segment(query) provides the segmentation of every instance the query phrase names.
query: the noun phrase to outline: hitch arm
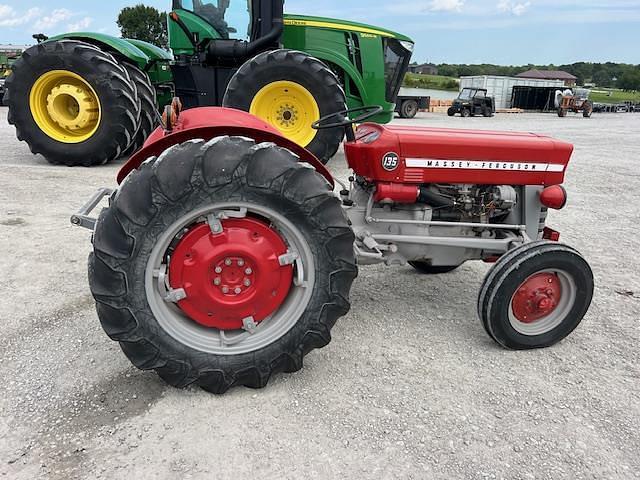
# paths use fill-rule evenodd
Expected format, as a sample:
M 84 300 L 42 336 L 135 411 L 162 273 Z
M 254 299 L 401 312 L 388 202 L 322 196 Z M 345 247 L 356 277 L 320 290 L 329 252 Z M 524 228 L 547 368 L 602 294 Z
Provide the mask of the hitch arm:
M 72 215 L 70 220 L 73 225 L 89 229 L 93 231 L 95 228 L 97 222 L 97 218 L 90 217 L 91 213 L 104 198 L 110 196 L 115 190 L 108 188 L 101 188 L 93 194 L 91 198 L 82 206 L 76 214 Z

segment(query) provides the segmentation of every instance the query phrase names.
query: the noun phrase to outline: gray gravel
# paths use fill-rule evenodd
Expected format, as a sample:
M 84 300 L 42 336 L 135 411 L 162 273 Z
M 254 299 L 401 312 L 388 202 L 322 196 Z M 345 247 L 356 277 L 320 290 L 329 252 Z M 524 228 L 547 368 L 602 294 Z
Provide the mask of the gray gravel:
M 68 217 L 98 186 L 113 185 L 118 163 L 92 169 L 52 167 L 17 140 L 6 120 L 6 108 L 0 108 L 0 371 L 4 389 L 0 399 L 0 477 L 16 479 L 177 478 L 360 478 L 525 479 L 640 478 L 640 326 L 640 276 L 638 192 L 640 188 L 640 115 L 596 115 L 590 120 L 550 115 L 500 115 L 490 119 L 465 119 L 425 114 L 410 123 L 437 126 L 521 130 L 552 134 L 577 145 L 567 184 L 571 203 L 565 211 L 551 214 L 550 224 L 563 232 L 563 239 L 582 251 L 594 267 L 597 283 L 594 303 L 582 326 L 569 339 L 548 350 L 517 353 L 500 350 L 485 334 L 475 315 L 476 294 L 488 266 L 469 263 L 454 273 L 437 277 L 418 276 L 409 268 L 364 267 L 352 291 L 353 310 L 335 326 L 332 345 L 309 355 L 301 373 L 276 376 L 266 390 L 237 389 L 220 398 L 195 389 L 181 391 L 168 388 L 153 374 L 136 371 L 100 329 L 86 282 L 86 258 L 90 248 L 88 232 L 70 227 Z M 347 173 L 342 155 L 332 161 L 332 169 L 342 176 Z

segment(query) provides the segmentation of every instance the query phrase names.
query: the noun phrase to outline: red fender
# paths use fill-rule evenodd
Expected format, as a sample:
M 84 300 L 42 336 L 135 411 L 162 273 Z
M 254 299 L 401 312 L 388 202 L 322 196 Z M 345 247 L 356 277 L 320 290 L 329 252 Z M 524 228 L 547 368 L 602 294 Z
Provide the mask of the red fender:
M 134 154 L 120 170 L 116 179 L 119 185 L 129 173 L 137 168 L 150 157 L 158 156 L 171 146 L 194 139 L 202 139 L 206 141 L 219 136 L 242 136 L 250 138 L 259 143 L 264 142 L 271 142 L 281 147 L 288 149 L 298 156 L 302 162 L 308 163 L 324 176 L 333 188 L 335 184 L 331 174 L 323 164 L 309 151 L 286 138 L 274 127 L 260 119 L 246 112 L 234 109 L 215 107 L 204 107 L 187 110 L 182 112 L 172 132 L 167 134 L 162 128 L 156 129 L 149 137 L 142 148 Z

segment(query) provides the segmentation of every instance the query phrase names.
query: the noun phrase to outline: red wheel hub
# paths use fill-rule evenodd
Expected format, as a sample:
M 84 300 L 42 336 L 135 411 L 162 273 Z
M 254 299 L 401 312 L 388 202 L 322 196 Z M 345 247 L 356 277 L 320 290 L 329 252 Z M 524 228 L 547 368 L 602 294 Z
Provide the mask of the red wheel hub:
M 530 277 L 520 285 L 513 297 L 512 302 L 512 308 L 514 316 L 521 322 L 529 324 L 537 321 L 551 314 L 558 307 L 562 293 L 562 287 L 557 275 L 552 273 L 539 273 Z
M 287 246 L 278 233 L 260 220 L 248 218 L 222 220 L 222 233 L 214 234 L 208 224 L 201 224 L 193 228 L 181 239 L 172 256 L 169 266 L 169 282 L 172 289 L 184 289 L 186 298 L 178 302 L 179 307 L 192 319 L 202 325 L 223 330 L 235 330 L 243 328 L 247 319 L 256 324 L 264 320 L 281 306 L 290 291 L 293 277 L 293 265 L 280 265 L 280 257 L 287 253 Z

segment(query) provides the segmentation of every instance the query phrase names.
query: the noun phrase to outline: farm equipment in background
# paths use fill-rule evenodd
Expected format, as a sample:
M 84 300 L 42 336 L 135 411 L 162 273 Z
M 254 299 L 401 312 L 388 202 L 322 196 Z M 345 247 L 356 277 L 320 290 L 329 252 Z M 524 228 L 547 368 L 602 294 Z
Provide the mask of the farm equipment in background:
M 19 56 L 18 54 L 13 54 L 10 56 L 6 53 L 0 53 L 0 106 L 4 106 L 5 104 L 3 100 L 5 92 L 5 83 L 7 78 L 11 72 L 11 68 L 15 61 Z
M 578 326 L 591 304 L 594 277 L 586 260 L 573 248 L 557 243 L 560 234 L 546 225 L 547 209 L 563 209 L 568 199 L 563 183 L 574 146 L 541 135 L 379 125 L 365 122 L 382 114 L 385 107 L 367 107 L 330 114 L 313 123 L 317 131 L 343 129 L 347 162 L 353 172 L 348 187 L 333 177 L 316 157 L 262 120 L 243 111 L 212 107 L 181 111 L 177 99 L 166 110 L 166 121 L 120 171 L 117 190 L 100 189 L 70 221 L 92 230 L 93 252 L 90 258 L 89 281 L 102 327 L 137 368 L 156 371 L 167 383 L 179 388 L 194 384 L 216 394 L 235 386 L 264 387 L 274 373 L 299 371 L 307 354 L 330 343 L 332 326 L 350 310 L 350 289 L 361 265 L 411 265 L 418 273 L 437 274 L 452 271 L 471 259 L 493 264 L 479 292 L 477 309 L 484 331 L 502 347 L 519 350 L 551 346 L 566 337 Z M 108 196 L 109 204 L 95 220 L 90 213 Z M 460 290 L 452 289 L 451 301 L 461 303 Z M 334 193 L 335 183 L 342 185 L 339 196 Z
M 396 96 L 408 67 L 414 45 L 410 38 L 383 28 L 334 19 L 283 14 L 283 0 L 173 0 L 173 10 L 167 15 L 171 53 L 142 41 L 121 39 L 98 33 L 69 33 L 39 40 L 39 44 L 26 51 L 7 81 L 9 112 L 9 122 L 15 125 L 18 138 L 27 142 L 34 153 L 42 153 L 50 163 L 87 166 L 101 164 L 133 152 L 140 148 L 157 124 L 158 105 L 166 105 L 177 94 L 186 108 L 221 105 L 247 111 L 263 119 L 291 140 L 313 152 L 321 161 L 326 162 L 335 154 L 343 137 L 342 129 L 315 131 L 310 125 L 323 116 L 344 108 L 375 104 L 384 106 L 374 120 L 385 124 L 393 118 Z
M 447 111 L 448 116 L 452 116 L 459 114 L 463 117 L 468 117 L 477 115 L 481 115 L 485 117 L 491 117 L 495 112 L 495 103 L 492 97 L 487 96 L 488 91 L 486 89 L 474 88 L 463 88 L 457 99 L 454 100 L 451 107 Z
M 395 111 L 399 114 L 400 118 L 407 119 L 411 119 L 415 117 L 419 111 L 428 110 L 430 106 L 431 96 L 425 95 L 420 89 L 401 87 L 396 99 L 396 107 Z
M 568 112 L 577 113 L 582 112 L 584 118 L 590 118 L 594 110 L 594 106 L 588 99 L 590 92 L 588 89 L 575 89 L 575 92 L 569 89 L 562 92 L 558 90 L 556 94 L 557 113 L 559 117 L 566 117 Z

